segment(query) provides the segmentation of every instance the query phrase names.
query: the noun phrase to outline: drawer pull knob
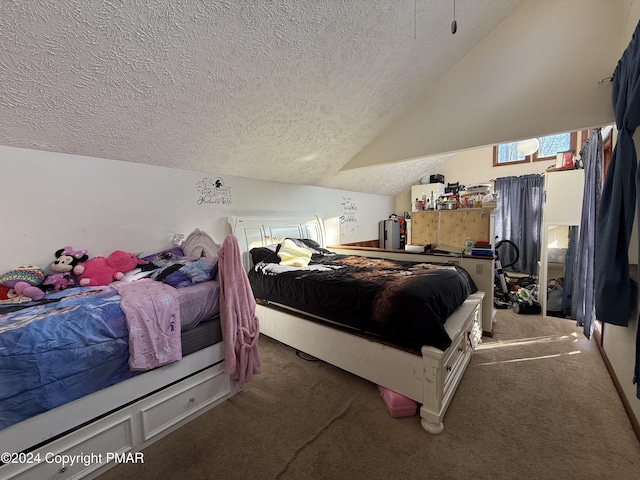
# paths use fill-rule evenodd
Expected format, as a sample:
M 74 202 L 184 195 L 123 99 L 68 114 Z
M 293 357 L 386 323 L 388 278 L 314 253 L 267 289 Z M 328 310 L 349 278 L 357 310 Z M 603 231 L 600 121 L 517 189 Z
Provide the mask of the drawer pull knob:
M 452 366 L 447 366 L 446 369 L 449 373 L 452 369 Z
M 463 348 L 461 347 L 459 347 L 457 348 L 458 352 L 463 352 Z
M 59 469 L 59 473 L 63 473 L 66 472 L 67 468 L 68 467 L 64 466 Z
M 195 403 L 195 399 L 196 398 L 192 397 L 190 398 L 189 399 L 189 404 L 191 404 Z

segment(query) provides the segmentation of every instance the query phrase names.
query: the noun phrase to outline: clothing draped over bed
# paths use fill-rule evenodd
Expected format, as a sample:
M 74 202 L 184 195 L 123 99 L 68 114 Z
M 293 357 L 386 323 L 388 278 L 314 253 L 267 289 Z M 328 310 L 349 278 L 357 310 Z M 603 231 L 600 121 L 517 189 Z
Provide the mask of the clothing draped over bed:
M 256 306 L 254 295 L 244 270 L 241 254 L 236 236 L 227 236 L 218 252 L 219 259 L 221 295 L 220 300 L 220 311 L 221 325 L 225 346 L 225 372 L 231 375 L 233 379 L 237 380 L 241 387 L 250 380 L 254 374 L 260 373 L 261 368 L 258 350 L 259 322 L 255 312 Z
M 176 289 L 166 284 L 149 279 L 142 279 L 135 282 L 114 284 L 121 297 L 121 307 L 124 312 L 129 332 L 129 365 L 132 371 L 144 371 L 177 361 L 182 358 L 179 294 Z

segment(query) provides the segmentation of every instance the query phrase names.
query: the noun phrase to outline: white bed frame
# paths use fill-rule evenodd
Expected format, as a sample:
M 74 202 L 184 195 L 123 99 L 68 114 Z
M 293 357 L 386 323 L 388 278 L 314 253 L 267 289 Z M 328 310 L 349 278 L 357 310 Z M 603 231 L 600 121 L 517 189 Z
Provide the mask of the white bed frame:
M 109 464 L 107 454 L 120 454 L 135 453 L 236 394 L 240 389 L 237 382 L 224 372 L 224 348 L 222 342 L 185 356 L 182 360 L 144 373 L 41 414 L 0 430 L 0 452 L 23 453 L 15 456 L 16 463 L 10 463 L 0 466 L 0 479 L 35 479 L 51 478 L 62 479 L 94 478 L 116 464 L 112 460 Z M 192 251 L 210 251 L 214 242 L 203 232 L 196 229 L 182 244 L 186 254 Z M 72 465 L 61 464 L 57 455 L 95 454 Z
M 424 345 L 419 356 L 364 337 L 331 327 L 280 309 L 258 304 L 257 309 L 261 333 L 354 374 L 399 393 L 421 404 L 420 413 L 422 426 L 430 433 L 439 434 L 444 430 L 443 418 L 469 362 L 475 346 L 482 340 L 482 301 L 485 293 L 472 294 L 448 319 L 444 326 L 452 340 L 451 346 L 445 351 Z M 251 248 L 280 242 L 284 237 L 311 238 L 324 246 L 324 230 L 322 222 L 318 217 L 272 218 L 231 216 L 228 220 L 243 252 L 245 264 L 250 269 L 251 261 L 248 252 Z

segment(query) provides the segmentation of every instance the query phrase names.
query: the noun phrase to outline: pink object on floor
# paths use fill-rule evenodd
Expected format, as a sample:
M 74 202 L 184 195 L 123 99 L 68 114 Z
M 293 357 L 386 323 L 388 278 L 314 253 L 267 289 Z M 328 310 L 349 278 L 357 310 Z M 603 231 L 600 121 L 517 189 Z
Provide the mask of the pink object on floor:
M 417 402 L 394 391 L 378 385 L 378 389 L 391 416 L 395 418 L 414 416 L 417 412 Z

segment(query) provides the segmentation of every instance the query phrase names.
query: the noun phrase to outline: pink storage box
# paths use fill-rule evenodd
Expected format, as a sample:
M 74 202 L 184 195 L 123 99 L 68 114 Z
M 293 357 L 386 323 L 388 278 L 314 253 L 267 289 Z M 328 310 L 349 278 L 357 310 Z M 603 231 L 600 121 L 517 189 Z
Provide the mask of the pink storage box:
M 394 391 L 378 385 L 378 389 L 391 416 L 397 418 L 417 415 L 417 402 Z

